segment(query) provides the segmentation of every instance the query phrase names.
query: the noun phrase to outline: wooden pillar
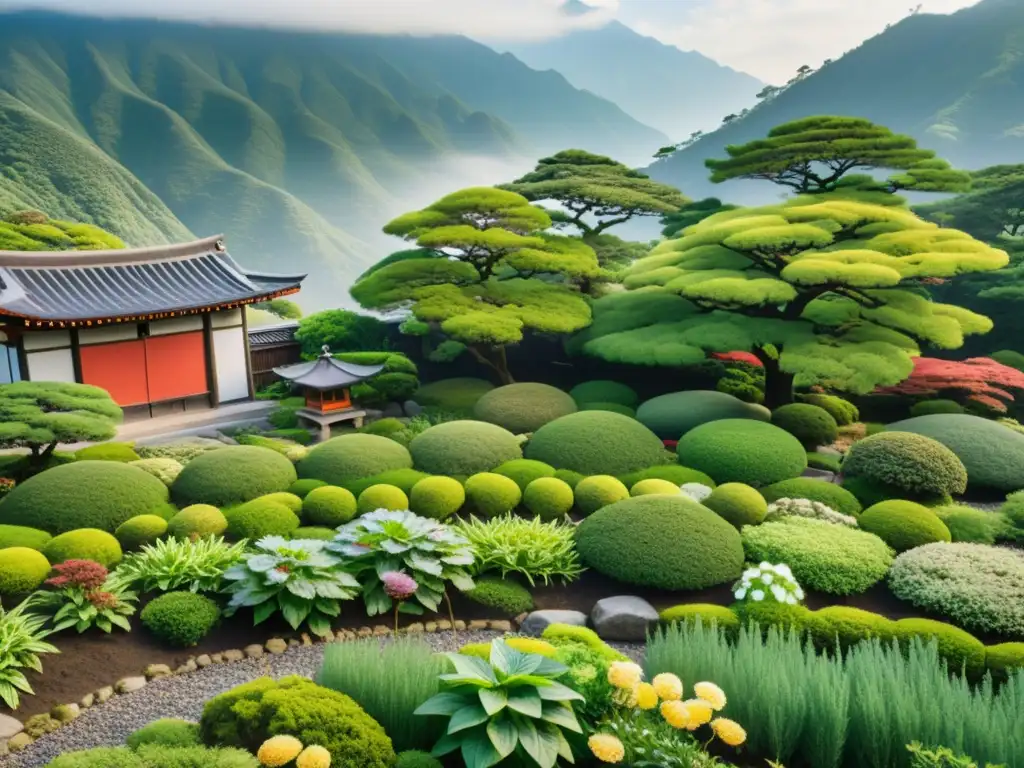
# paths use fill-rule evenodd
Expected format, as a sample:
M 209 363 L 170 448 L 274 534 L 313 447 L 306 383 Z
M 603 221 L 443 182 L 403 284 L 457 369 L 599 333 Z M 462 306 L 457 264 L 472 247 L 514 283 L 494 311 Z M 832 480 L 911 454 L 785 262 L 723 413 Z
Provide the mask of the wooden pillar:
M 243 341 L 245 350 L 245 359 L 248 384 L 248 396 L 250 400 L 254 399 L 255 394 L 252 367 L 251 351 L 249 342 L 247 316 L 247 306 L 242 304 L 241 308 Z
M 206 372 L 210 403 L 211 407 L 215 408 L 219 406 L 220 402 L 219 389 L 217 379 L 216 362 L 214 350 L 212 322 L 211 313 L 207 312 L 202 315 Z
M 74 377 L 76 383 L 83 383 L 81 360 L 80 341 L 79 328 L 70 328 L 71 351 Z

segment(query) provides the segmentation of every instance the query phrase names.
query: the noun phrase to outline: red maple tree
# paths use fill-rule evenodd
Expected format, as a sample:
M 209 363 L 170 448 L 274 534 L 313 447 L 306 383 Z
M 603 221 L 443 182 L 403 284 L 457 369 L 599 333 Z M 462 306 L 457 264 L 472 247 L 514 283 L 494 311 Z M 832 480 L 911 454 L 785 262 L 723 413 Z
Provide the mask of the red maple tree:
M 762 363 L 753 353 L 745 351 L 733 351 L 721 353 L 712 353 L 711 358 L 725 362 L 742 363 L 757 367 L 763 367 Z
M 896 386 L 877 389 L 875 393 L 914 396 L 946 395 L 954 397 L 958 394 L 1000 412 L 1005 412 L 1009 403 L 1015 402 L 1014 390 L 1024 390 L 1024 372 L 997 362 L 990 358 L 972 358 L 962 361 L 953 361 L 933 358 L 915 357 L 913 371 L 908 378 Z

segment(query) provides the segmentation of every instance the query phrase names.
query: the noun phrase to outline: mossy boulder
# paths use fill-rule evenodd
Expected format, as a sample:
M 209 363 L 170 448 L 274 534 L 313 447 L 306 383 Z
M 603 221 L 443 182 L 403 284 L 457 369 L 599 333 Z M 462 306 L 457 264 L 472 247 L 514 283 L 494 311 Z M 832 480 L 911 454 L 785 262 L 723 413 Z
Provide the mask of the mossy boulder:
M 500 426 L 515 434 L 531 433 L 553 420 L 577 411 L 577 404 L 570 395 L 555 387 L 546 384 L 528 382 L 501 386 L 486 393 L 475 403 L 473 411 L 475 418 Z
M 349 434 L 333 438 L 315 446 L 296 467 L 301 478 L 320 480 L 332 485 L 345 486 L 351 481 L 369 477 L 391 470 L 405 469 L 413 467 L 412 458 L 405 447 L 388 438 L 369 434 Z
M 710 422 L 726 419 L 750 419 L 765 422 L 771 418 L 770 412 L 762 406 L 745 402 L 729 394 L 711 390 L 694 390 L 670 393 L 645 401 L 636 409 L 636 419 L 664 440 L 676 440 L 694 428 Z

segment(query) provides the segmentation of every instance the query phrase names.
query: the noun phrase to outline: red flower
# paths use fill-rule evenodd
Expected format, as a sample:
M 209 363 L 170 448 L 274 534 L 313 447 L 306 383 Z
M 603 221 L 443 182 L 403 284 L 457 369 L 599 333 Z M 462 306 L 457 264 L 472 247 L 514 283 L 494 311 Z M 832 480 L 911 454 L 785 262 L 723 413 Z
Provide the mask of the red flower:
M 731 351 L 733 352 L 715 353 L 710 354 L 712 358 L 725 362 L 729 362 L 742 363 L 756 367 L 763 367 L 762 362 L 753 353 L 745 351 Z
M 116 608 L 119 603 L 118 597 L 114 594 L 109 592 L 94 590 L 86 594 L 86 599 L 99 611 Z
M 1024 390 L 1024 372 L 997 362 L 989 358 L 975 358 L 959 361 L 920 357 L 915 359 L 912 374 L 905 380 L 896 386 L 877 389 L 875 393 L 917 396 L 932 396 L 947 393 L 957 394 L 1001 412 L 1005 412 L 1008 404 L 1014 402 L 1013 390 Z
M 47 580 L 45 584 L 52 587 L 61 588 L 70 586 L 79 587 L 87 591 L 96 590 L 104 584 L 108 576 L 108 570 L 99 563 L 89 560 L 68 560 L 53 567 L 57 575 Z

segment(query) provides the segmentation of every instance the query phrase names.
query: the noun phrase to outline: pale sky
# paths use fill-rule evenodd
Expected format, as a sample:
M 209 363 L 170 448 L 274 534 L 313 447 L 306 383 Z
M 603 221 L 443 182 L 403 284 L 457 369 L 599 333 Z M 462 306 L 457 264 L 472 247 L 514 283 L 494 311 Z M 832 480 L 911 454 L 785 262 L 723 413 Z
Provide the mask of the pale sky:
M 233 24 L 345 30 L 370 33 L 463 34 L 485 41 L 499 37 L 505 40 L 547 38 L 581 27 L 594 27 L 614 17 L 642 33 L 687 50 L 697 50 L 716 60 L 775 84 L 783 83 L 803 64 L 818 66 L 825 58 L 836 58 L 907 14 L 919 0 L 584 0 L 597 11 L 584 17 L 567 17 L 558 10 L 562 0 L 0 0 L 0 10 L 30 7 L 73 11 L 101 15 L 124 15 Z M 921 0 L 922 12 L 949 13 L 974 4 L 979 0 Z

